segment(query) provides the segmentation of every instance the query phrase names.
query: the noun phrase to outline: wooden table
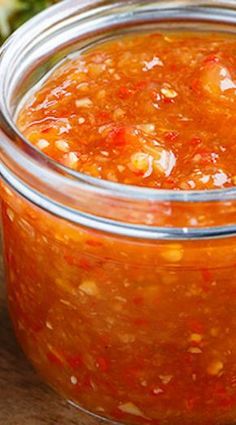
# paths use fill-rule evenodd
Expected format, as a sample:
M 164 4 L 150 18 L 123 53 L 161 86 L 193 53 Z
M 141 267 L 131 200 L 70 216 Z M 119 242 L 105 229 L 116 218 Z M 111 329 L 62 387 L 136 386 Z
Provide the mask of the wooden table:
M 43 384 L 37 376 L 24 356 L 16 342 L 14 337 L 7 311 L 5 294 L 3 281 L 2 264 L 0 264 L 0 368 L 0 425 L 99 425 L 97 421 L 71 407 Z

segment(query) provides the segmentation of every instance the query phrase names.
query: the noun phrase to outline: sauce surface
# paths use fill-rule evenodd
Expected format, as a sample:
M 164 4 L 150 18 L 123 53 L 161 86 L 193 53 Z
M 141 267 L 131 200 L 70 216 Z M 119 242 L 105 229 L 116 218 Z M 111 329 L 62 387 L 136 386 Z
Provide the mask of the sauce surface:
M 98 46 L 74 59 L 68 60 L 51 75 L 21 112 L 17 123 L 29 141 L 46 154 L 68 167 L 95 177 L 125 184 L 159 188 L 189 190 L 218 189 L 236 185 L 236 145 L 234 141 L 236 137 L 236 120 L 235 116 L 236 98 L 236 38 L 225 34 L 179 33 L 164 33 L 127 36 L 112 40 Z

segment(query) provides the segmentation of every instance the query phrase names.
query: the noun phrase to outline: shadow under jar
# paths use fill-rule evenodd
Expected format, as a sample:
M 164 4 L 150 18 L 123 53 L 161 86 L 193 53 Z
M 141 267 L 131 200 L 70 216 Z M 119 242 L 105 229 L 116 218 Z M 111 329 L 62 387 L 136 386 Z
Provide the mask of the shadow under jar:
M 109 421 L 133 424 L 178 425 L 228 425 L 236 422 L 236 188 L 196 192 L 159 190 L 126 186 L 89 177 L 66 168 L 44 155 L 23 138 L 15 124 L 15 118 L 23 97 L 54 67 L 65 57 L 114 36 L 137 31 L 188 30 L 236 32 L 236 8 L 232 2 L 222 1 L 157 1 L 73 1 L 69 0 L 50 9 L 21 28 L 4 46 L 0 59 L 0 103 L 1 115 L 0 156 L 3 238 L 9 306 L 17 337 L 29 359 L 46 382 L 75 405 Z

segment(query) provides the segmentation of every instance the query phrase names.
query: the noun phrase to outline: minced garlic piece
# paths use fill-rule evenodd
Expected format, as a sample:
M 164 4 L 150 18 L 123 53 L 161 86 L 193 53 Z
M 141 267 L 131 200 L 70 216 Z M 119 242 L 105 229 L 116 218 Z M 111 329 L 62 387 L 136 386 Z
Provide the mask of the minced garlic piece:
M 152 173 L 152 166 L 153 158 L 149 155 L 145 153 L 141 152 L 137 152 L 131 156 L 130 169 L 135 172 L 142 172 L 146 178 L 147 177 Z
M 173 99 L 177 97 L 178 96 L 177 92 L 173 89 L 168 87 L 164 87 L 161 89 L 161 93 L 165 98 L 169 99 Z
M 194 334 L 191 334 L 190 339 L 190 341 L 194 342 L 199 343 L 202 341 L 202 335 L 196 333 L 192 333 Z
M 93 103 L 90 98 L 86 97 L 87 98 L 83 98 L 76 100 L 76 107 L 79 108 L 83 108 L 81 107 L 88 108 L 93 105 Z
M 70 152 L 64 156 L 64 163 L 67 167 L 72 168 L 76 168 L 78 161 L 79 160 L 77 154 L 73 152 Z
M 202 350 L 200 348 L 196 347 L 190 347 L 188 350 L 189 353 L 194 354 L 201 354 L 202 352 Z
M 43 139 L 40 139 L 36 144 L 37 147 L 41 150 L 42 150 L 48 147 L 50 144 L 47 140 Z
M 155 129 L 156 129 L 155 125 L 150 123 L 151 124 L 141 124 L 136 126 L 137 129 L 145 133 L 149 134 L 153 134 L 155 133 Z
M 134 404 L 132 402 L 129 402 L 122 404 L 118 406 L 119 410 L 120 410 L 125 413 L 131 414 L 135 416 L 139 416 L 144 417 L 144 415 L 142 411 Z
M 59 140 L 55 142 L 55 144 L 56 148 L 63 152 L 68 152 L 69 150 L 69 146 L 68 142 L 67 142 L 63 140 Z
M 95 282 L 96 281 L 90 280 L 84 280 L 80 286 L 79 287 L 80 290 L 84 293 L 89 296 L 95 296 L 99 295 L 99 291 L 97 286 Z

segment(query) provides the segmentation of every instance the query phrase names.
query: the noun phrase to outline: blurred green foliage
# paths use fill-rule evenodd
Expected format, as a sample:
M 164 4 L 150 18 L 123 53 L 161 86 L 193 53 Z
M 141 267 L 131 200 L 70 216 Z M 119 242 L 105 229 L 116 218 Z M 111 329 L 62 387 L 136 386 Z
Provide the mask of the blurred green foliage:
M 55 0 L 0 0 L 0 44 L 17 28 L 37 13 L 43 10 L 47 7 L 56 2 Z

